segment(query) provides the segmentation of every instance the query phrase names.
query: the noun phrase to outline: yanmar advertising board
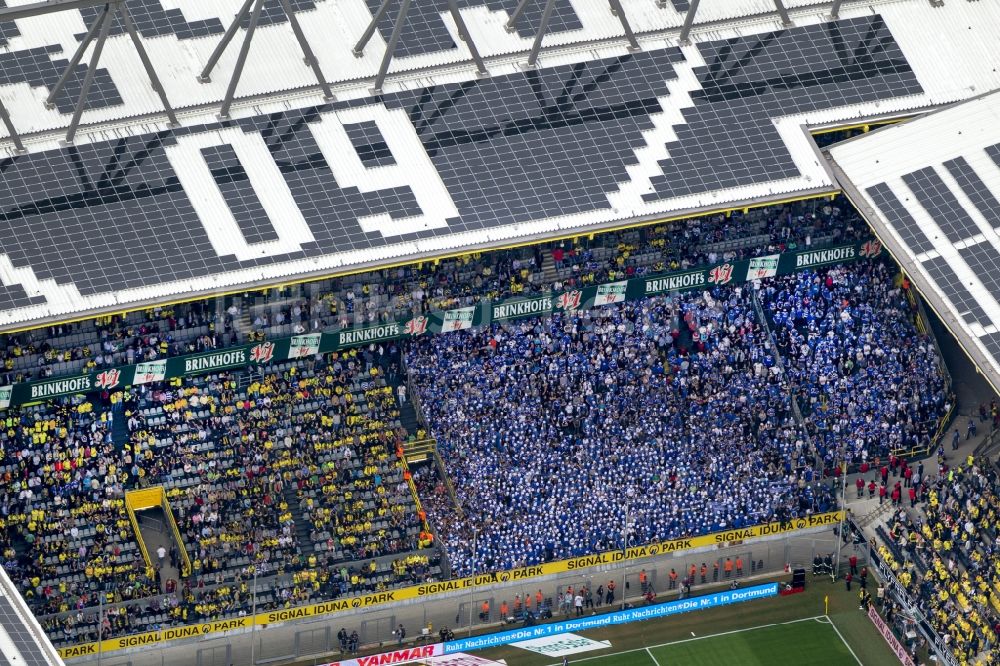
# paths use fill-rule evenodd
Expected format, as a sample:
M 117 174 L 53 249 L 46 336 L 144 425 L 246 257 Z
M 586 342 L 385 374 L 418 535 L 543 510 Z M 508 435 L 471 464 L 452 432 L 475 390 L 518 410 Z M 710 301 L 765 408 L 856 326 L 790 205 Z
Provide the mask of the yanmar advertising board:
M 385 666 L 409 663 L 444 654 L 443 643 L 409 647 L 389 652 L 337 661 L 327 663 L 321 666 Z

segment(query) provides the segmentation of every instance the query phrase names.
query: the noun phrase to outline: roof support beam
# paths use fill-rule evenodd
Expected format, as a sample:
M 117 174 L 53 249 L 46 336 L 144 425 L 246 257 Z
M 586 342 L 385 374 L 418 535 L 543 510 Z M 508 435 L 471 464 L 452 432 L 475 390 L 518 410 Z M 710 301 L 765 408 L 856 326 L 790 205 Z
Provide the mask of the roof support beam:
M 97 40 L 91 58 L 66 136 L 66 144 L 72 143 L 86 103 L 86 99 L 93 81 L 103 48 L 108 36 L 111 24 L 120 15 L 123 25 L 150 80 L 151 87 L 155 90 L 165 110 L 171 125 L 177 125 L 178 121 L 162 85 L 128 11 L 126 0 L 105 0 L 101 3 L 61 2 L 46 3 L 64 10 L 103 4 L 104 7 L 92 24 L 71 58 L 58 81 L 49 93 L 45 101 L 46 108 L 51 109 L 56 106 L 55 101 L 81 61 L 86 50 Z
M 108 2 L 105 6 L 100 19 L 101 23 L 100 31 L 90 61 L 76 106 L 67 131 L 65 143 L 72 144 L 94 78 L 113 17 L 113 13 L 117 12 L 118 6 L 117 1 L 112 10 L 112 3 Z
M 404 22 L 409 10 L 411 0 L 403 0 L 395 22 L 391 36 L 375 79 L 373 90 L 376 93 L 380 94 L 392 59 L 399 40 Z
M 209 82 L 211 73 L 221 57 L 230 44 L 252 8 L 252 14 L 238 54 L 237 59 L 220 112 L 220 117 L 228 118 L 235 91 L 245 66 L 253 36 L 258 25 L 263 6 L 267 0 L 244 0 L 243 4 L 210 56 L 198 78 L 201 83 Z M 288 0 L 279 0 L 294 35 L 302 51 L 305 64 L 311 68 L 324 95 L 324 100 L 333 100 L 333 94 L 316 57 Z
M 485 76 L 488 72 L 475 44 L 470 35 L 463 18 L 460 13 L 455 0 L 448 0 L 449 8 L 452 16 L 457 26 L 460 38 L 465 42 L 477 67 L 477 73 Z
M 372 37 L 376 29 L 378 22 L 382 20 L 387 12 L 390 0 L 382 0 L 382 2 L 357 43 L 351 51 L 357 57 L 362 57 L 364 48 Z
M 831 18 L 835 20 L 839 19 L 839 14 L 841 5 L 844 0 L 833 0 L 830 14 Z
M 520 0 L 514 11 L 510 16 L 505 26 L 505 30 L 508 32 L 514 32 L 516 29 L 516 24 L 520 17 L 523 13 L 529 0 Z
M 214 49 L 207 62 L 198 79 L 202 83 L 210 82 L 210 74 L 245 18 L 255 0 L 246 0 L 226 31 L 219 43 Z
M 690 44 L 689 35 L 692 26 L 696 15 L 700 0 L 691 0 L 689 8 L 684 20 L 679 37 L 679 44 L 686 45 Z
M 307 65 L 311 67 L 324 94 L 324 99 L 327 101 L 333 100 L 334 96 L 329 84 L 326 80 L 324 76 L 317 58 L 316 58 L 296 16 L 288 0 L 280 0 L 280 3 L 285 13 L 294 34 L 303 52 L 304 60 Z
M 547 27 L 553 11 L 554 10 L 555 0 L 546 0 L 540 24 L 531 49 L 527 63 L 528 67 L 534 67 L 537 61 L 543 38 L 547 30 Z
M 81 41 L 60 78 L 47 97 L 45 101 L 46 108 L 51 109 L 55 107 L 55 99 L 61 91 L 64 85 L 79 63 L 83 55 L 108 16 L 107 10 L 101 12 L 91 25 L 83 40 Z
M 395 52 L 405 18 L 409 10 L 409 1 L 404 0 L 396 17 L 391 35 L 377 75 L 373 89 L 376 92 L 381 92 L 388 69 L 389 64 Z M 477 67 L 477 74 L 482 76 L 488 73 L 484 62 L 469 32 L 455 0 L 448 0 L 449 11 L 456 25 L 459 37 L 466 44 Z M 388 11 L 388 7 L 391 0 L 382 0 L 379 6 L 365 30 L 351 52 L 357 57 L 361 57 L 377 28 L 377 24 L 384 19 Z
M 783 25 L 787 27 L 793 25 L 793 24 L 784 5 L 782 0 L 773 0 L 776 9 L 780 16 L 782 20 Z
M 221 118 L 228 118 L 235 92 L 244 68 L 254 33 L 258 24 L 263 5 L 265 0 L 255 0 L 255 2 L 248 27 L 244 37 L 230 81 L 219 114 Z
M 14 144 L 16 151 L 20 153 L 27 152 L 12 122 L 8 112 L 1 99 L 0 100 L 0 118 L 7 129 L 10 137 Z
M 123 1 L 118 7 L 125 27 L 135 47 L 137 53 L 150 80 L 151 85 L 158 95 L 167 114 L 170 125 L 177 126 L 179 123 L 170 104 L 165 91 L 154 69 L 129 13 L 126 5 Z
M 0 22 L 12 21 L 73 9 L 81 9 L 105 4 L 107 0 L 44 0 L 39 2 L 18 6 L 0 8 Z
M 630 45 L 630 50 L 635 51 L 641 50 L 629 23 L 626 15 L 621 4 L 621 0 L 609 0 L 612 15 L 618 16 Z

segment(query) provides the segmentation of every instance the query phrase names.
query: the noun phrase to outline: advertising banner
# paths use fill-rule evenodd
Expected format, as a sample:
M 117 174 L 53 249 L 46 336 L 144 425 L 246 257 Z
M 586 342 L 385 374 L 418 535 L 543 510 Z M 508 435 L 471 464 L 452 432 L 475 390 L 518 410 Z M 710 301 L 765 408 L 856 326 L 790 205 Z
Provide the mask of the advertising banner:
M 322 333 L 314 333 L 303 335 L 293 336 L 290 341 L 290 346 L 288 356 L 289 359 L 294 359 L 308 357 L 319 353 Z
M 781 255 L 775 254 L 750 259 L 746 279 L 748 281 L 772 277 L 778 274 L 779 264 Z
M 890 628 L 879 615 L 873 604 L 870 604 L 868 608 L 868 616 L 902 664 L 905 666 L 914 666 L 914 662 L 903 645 L 900 642 Z
M 799 530 L 836 525 L 843 519 L 843 511 L 808 516 L 784 523 L 775 522 L 746 528 L 632 547 L 626 551 L 611 551 L 497 572 L 492 572 L 469 577 L 406 587 L 387 591 L 331 600 L 311 605 L 261 612 L 255 618 L 245 617 L 219 622 L 173 628 L 104 640 L 102 646 L 103 653 L 181 638 L 246 627 L 276 624 L 437 595 L 448 592 L 462 591 L 481 586 L 528 579 L 580 569 L 587 567 L 655 556 L 663 553 L 724 544 L 736 544 L 748 539 L 794 532 Z M 64 658 L 97 654 L 97 642 L 59 649 Z M 524 636 L 513 640 L 527 640 L 539 636 Z M 732 591 L 742 593 L 754 588 Z M 572 628 L 565 631 L 576 631 L 580 628 Z M 654 607 L 640 609 L 644 612 Z
M 409 663 L 443 655 L 443 643 L 437 643 L 428 645 L 416 646 L 368 656 L 364 656 L 325 663 L 321 666 L 384 666 Z
M 555 636 L 547 636 L 531 640 L 512 643 L 514 647 L 553 657 L 558 657 L 590 651 L 607 649 L 611 647 L 611 641 L 596 641 L 589 638 L 572 633 L 567 633 Z
M 448 333 L 520 318 L 570 312 L 664 294 L 789 274 L 801 270 L 881 256 L 883 248 L 876 240 L 842 246 L 778 254 L 635 278 L 617 282 L 570 289 L 560 292 L 496 301 L 483 300 L 478 305 L 422 315 L 410 319 L 323 333 L 313 333 L 189 355 L 173 357 L 97 371 L 80 376 L 17 384 L 0 388 L 0 409 L 45 399 L 115 389 L 178 377 L 305 357 L 370 344 L 428 334 Z
M 472 328 L 475 315 L 476 307 L 469 307 L 446 311 L 444 317 L 441 332 L 452 332 Z
M 133 383 L 137 385 L 165 380 L 167 371 L 167 360 L 163 359 L 155 361 L 140 363 L 136 365 L 135 373 Z
M 771 597 L 778 596 L 778 583 L 771 583 L 741 589 L 729 590 L 703 596 L 674 601 L 601 615 L 539 625 L 486 635 L 446 642 L 444 646 L 445 654 L 489 648 L 525 641 L 533 641 L 539 638 L 639 621 Z
M 625 301 L 628 284 L 628 280 L 619 282 L 598 285 L 594 303 L 595 306 L 602 306 Z

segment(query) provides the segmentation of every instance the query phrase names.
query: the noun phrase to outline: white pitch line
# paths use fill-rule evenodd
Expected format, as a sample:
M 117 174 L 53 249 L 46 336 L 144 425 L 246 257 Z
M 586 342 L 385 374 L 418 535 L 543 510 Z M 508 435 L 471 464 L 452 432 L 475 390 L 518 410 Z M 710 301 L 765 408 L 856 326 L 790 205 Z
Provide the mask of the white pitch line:
M 861 661 L 833 622 L 832 619 L 825 615 L 827 621 L 837 634 L 841 640 L 847 648 L 859 666 L 863 666 Z
M 652 649 L 683 643 L 729 635 L 770 627 L 779 626 L 779 624 L 772 623 L 752 627 L 713 634 L 659 644 L 642 648 L 637 648 L 595 656 L 586 657 L 573 660 L 569 663 L 577 663 L 630 653 L 644 651 L 648 652 Z M 780 624 L 784 625 L 810 621 L 822 621 L 826 616 L 815 616 L 786 622 Z M 562 666 L 559 664 L 552 664 L 549 666 Z M 653 659 L 656 662 L 655 656 Z
M 659 662 L 658 661 L 651 651 L 649 647 L 645 648 L 645 649 L 656 666 L 660 666 Z

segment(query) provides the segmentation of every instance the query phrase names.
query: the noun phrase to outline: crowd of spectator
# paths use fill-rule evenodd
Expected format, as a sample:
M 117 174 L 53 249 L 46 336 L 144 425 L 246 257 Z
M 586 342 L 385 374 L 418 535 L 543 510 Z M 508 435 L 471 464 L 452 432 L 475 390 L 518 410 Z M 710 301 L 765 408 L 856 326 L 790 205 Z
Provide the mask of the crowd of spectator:
M 894 572 L 901 585 L 916 599 L 923 614 L 959 663 L 995 663 L 1000 632 L 1000 476 L 990 463 L 969 457 L 954 467 L 943 464 L 939 475 L 917 484 L 916 501 L 904 503 L 892 515 L 885 530 L 880 529 L 879 554 Z
M 578 286 L 764 254 L 857 240 L 868 236 L 866 224 L 842 200 L 831 202 L 799 202 L 782 207 L 691 219 L 653 227 L 620 231 L 515 249 L 467 255 L 286 288 L 148 309 L 14 334 L 0 335 L 0 362 L 4 384 L 90 371 L 240 344 L 250 341 L 375 323 L 426 311 L 474 304 L 483 298 L 496 299 Z
M 71 398 L 7 411 L 0 439 L 0 515 L 4 565 L 57 643 L 78 643 L 98 638 L 97 604 L 107 605 L 101 636 L 118 635 L 265 610 L 435 579 L 442 575 L 432 533 L 418 512 L 401 457 L 402 355 L 453 484 L 459 512 L 443 479 L 423 469 L 412 477 L 431 525 L 440 530 L 453 575 L 496 570 L 638 544 L 793 518 L 834 508 L 832 485 L 822 481 L 846 440 L 851 461 L 866 463 L 895 449 L 929 442 L 948 402 L 934 346 L 915 332 L 906 296 L 886 263 L 861 263 L 762 282 L 759 297 L 769 321 L 759 317 L 752 285 L 727 286 L 407 341 L 406 348 L 370 346 L 326 356 L 137 386 L 123 393 Z M 258 304 L 245 299 L 174 306 L 54 328 L 45 335 L 8 335 L 2 353 L 9 382 L 61 372 L 149 360 L 261 339 L 375 322 L 440 309 L 770 253 L 866 238 L 866 227 L 848 206 L 807 202 L 730 217 L 719 216 L 487 254 L 475 254 L 325 282 Z M 181 581 L 163 573 L 181 567 L 178 551 L 145 563 L 124 505 L 125 491 L 152 484 L 164 486 L 192 572 Z
M 854 466 L 874 462 L 875 457 L 886 461 L 892 451 L 930 450 L 933 438 L 949 406 L 941 360 L 930 337 L 918 333 L 913 321 L 913 311 L 903 286 L 894 280 L 895 270 L 885 262 L 875 261 L 801 272 L 767 281 L 762 287 L 762 302 L 774 325 L 775 341 L 788 369 L 813 442 L 828 469 L 833 468 L 842 455 Z
M 0 462 L 4 566 L 57 644 L 96 640 L 99 605 L 107 605 L 103 637 L 199 621 L 245 615 L 251 611 L 256 577 L 256 608 L 261 611 L 436 579 L 441 573 L 436 552 L 418 547 L 423 527 L 396 447 L 405 436 L 391 375 L 398 377 L 398 350 L 370 348 L 271 366 L 253 374 L 228 372 L 137 386 L 124 395 L 80 397 L 6 412 Z M 179 550 L 143 558 L 123 499 L 126 491 L 151 484 L 164 486 L 192 572 L 180 582 L 172 577 L 180 567 Z
M 422 339 L 408 347 L 408 366 L 435 439 L 445 458 L 464 516 L 431 505 L 432 520 L 443 531 L 453 572 L 461 573 L 519 566 L 623 546 L 626 512 L 630 544 L 682 537 L 826 510 L 833 505 L 826 486 L 814 482 L 809 450 L 791 414 L 788 387 L 764 341 L 765 337 L 745 287 L 718 287 L 710 291 L 668 297 Z

